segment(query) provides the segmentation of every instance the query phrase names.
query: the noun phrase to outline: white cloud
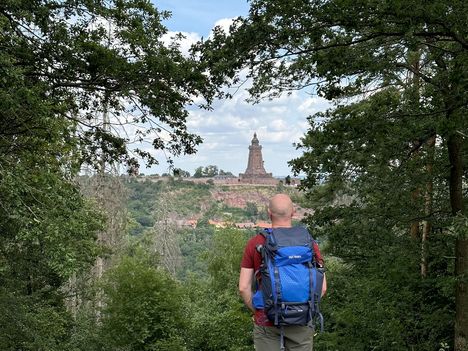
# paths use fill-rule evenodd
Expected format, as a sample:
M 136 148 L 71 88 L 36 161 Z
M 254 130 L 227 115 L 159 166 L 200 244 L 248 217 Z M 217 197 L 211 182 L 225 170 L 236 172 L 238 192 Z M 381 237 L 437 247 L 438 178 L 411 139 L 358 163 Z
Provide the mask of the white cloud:
M 232 99 L 214 101 L 212 111 L 190 108 L 187 123 L 189 132 L 198 134 L 204 139 L 204 143 L 198 147 L 198 151 L 196 155 L 182 156 L 174 159 L 175 167 L 181 168 L 192 173 L 198 166 L 216 165 L 221 169 L 237 174 L 245 171 L 248 157 L 248 147 L 255 131 L 262 146 L 263 157 L 265 162 L 265 169 L 277 176 L 284 176 L 292 173 L 287 162 L 301 155 L 301 151 L 294 148 L 293 143 L 297 143 L 304 135 L 309 127 L 306 117 L 319 111 L 323 111 L 331 105 L 326 100 L 300 91 L 295 91 L 290 94 L 284 94 L 273 100 L 269 100 L 253 105 L 245 102 L 249 96 L 246 90 L 251 86 L 251 82 L 247 81 L 240 87 L 229 88 L 229 92 L 234 93 Z M 191 45 L 202 38 L 199 34 L 192 32 L 183 32 L 185 37 L 180 43 L 182 52 L 187 53 Z M 223 18 L 214 23 L 227 31 L 233 22 L 233 18 Z M 146 172 L 142 169 L 146 173 L 162 173 L 168 170 L 162 158 L 160 166 Z M 176 32 L 169 32 L 164 39 L 167 45 Z M 244 79 L 248 72 L 244 71 L 240 74 Z
M 162 41 L 166 46 L 170 46 L 173 42 L 178 42 L 180 46 L 180 50 L 184 56 L 189 56 L 189 51 L 192 45 L 199 41 L 202 37 L 198 34 L 193 32 L 176 32 L 170 31 L 161 37 Z
M 287 124 L 285 120 L 279 119 L 275 119 L 277 120 L 273 120 L 269 125 L 272 130 L 277 132 L 280 131 L 284 131 L 289 129 Z
M 222 28 L 224 32 L 228 33 L 229 32 L 229 28 L 233 22 L 234 20 L 234 18 L 224 18 L 215 22 L 214 27 L 220 27 Z M 211 34 L 210 35 L 211 37 Z
M 330 103 L 325 99 L 318 97 L 308 97 L 310 98 L 305 98 L 299 106 L 298 111 L 311 115 L 317 112 L 326 110 L 326 109 L 330 107 Z
M 191 131 L 199 134 L 203 137 L 205 142 L 199 149 L 199 154 L 207 153 L 211 156 L 206 159 L 207 164 L 195 164 L 196 161 L 202 162 L 200 158 L 186 158 L 178 160 L 182 168 L 192 171 L 200 165 L 216 164 L 221 169 L 231 171 L 236 174 L 244 171 L 247 164 L 248 150 L 254 132 L 256 132 L 263 147 L 263 153 L 266 169 L 276 175 L 284 175 L 291 174 L 286 162 L 300 154 L 292 145 L 305 133 L 307 124 L 305 115 L 298 111 L 298 97 L 294 97 L 290 100 L 284 99 L 277 101 L 269 101 L 254 105 L 249 104 L 240 97 L 231 100 L 217 101 L 214 107 L 214 111 L 210 112 L 200 110 L 191 112 L 188 124 Z M 247 96 L 244 92 L 238 96 Z

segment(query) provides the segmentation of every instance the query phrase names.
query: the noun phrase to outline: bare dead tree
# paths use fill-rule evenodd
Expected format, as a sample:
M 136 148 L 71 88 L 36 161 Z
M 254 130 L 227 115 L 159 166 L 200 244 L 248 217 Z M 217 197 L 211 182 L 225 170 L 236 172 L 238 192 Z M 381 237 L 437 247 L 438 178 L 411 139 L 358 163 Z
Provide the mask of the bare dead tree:
M 177 218 L 177 212 L 173 205 L 173 201 L 172 200 L 176 195 L 172 193 L 166 192 L 157 199 L 153 213 L 155 223 L 150 232 L 152 246 L 152 250 L 158 254 L 160 259 L 160 265 L 163 267 L 174 276 L 182 263 L 182 257 L 178 240 L 176 220 Z

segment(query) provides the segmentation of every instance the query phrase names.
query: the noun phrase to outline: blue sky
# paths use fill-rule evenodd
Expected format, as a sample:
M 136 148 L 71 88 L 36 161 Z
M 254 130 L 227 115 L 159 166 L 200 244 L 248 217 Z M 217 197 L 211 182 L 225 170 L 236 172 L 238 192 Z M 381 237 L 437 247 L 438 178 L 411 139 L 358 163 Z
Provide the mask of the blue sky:
M 232 18 L 238 16 L 243 16 L 247 15 L 250 6 L 246 0 L 193 0 L 152 0 L 156 7 L 161 10 L 167 10 L 172 12 L 172 18 L 165 23 L 169 30 L 176 31 L 191 32 L 195 32 L 204 37 L 208 36 L 215 22 L 223 18 Z
M 231 100 L 216 101 L 213 106 L 213 111 L 190 109 L 190 116 L 187 123 L 190 132 L 200 135 L 204 141 L 195 155 L 181 156 L 174 160 L 175 167 L 187 170 L 192 174 L 198 166 L 215 165 L 226 171 L 231 171 L 236 175 L 245 171 L 248 157 L 248 147 L 255 131 L 262 146 L 265 169 L 275 176 L 285 176 L 292 173 L 286 162 L 302 154 L 294 148 L 293 143 L 297 143 L 307 130 L 308 126 L 306 119 L 309 115 L 325 109 L 328 105 L 324 100 L 303 92 L 293 92 L 292 95 L 254 105 L 249 104 L 245 100 L 248 96 L 246 90 L 239 90 Z M 180 31 L 187 37 L 181 47 L 186 49 L 203 37 L 208 37 L 212 28 L 217 24 L 227 28 L 232 18 L 248 15 L 249 3 L 245 0 L 201 0 L 197 1 L 181 0 L 152 0 L 158 9 L 172 11 L 172 17 L 164 23 L 170 32 L 170 36 Z M 141 173 L 150 174 L 167 172 L 168 168 L 163 155 L 159 155 L 160 165 L 148 169 L 140 168 Z

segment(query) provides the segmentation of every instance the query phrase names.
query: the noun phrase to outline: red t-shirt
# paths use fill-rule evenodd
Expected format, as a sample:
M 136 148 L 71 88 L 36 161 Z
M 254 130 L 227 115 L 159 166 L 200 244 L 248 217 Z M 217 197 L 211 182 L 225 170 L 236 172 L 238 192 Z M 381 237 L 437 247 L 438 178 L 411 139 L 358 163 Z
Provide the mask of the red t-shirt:
M 260 267 L 262 260 L 261 254 L 256 250 L 257 246 L 265 243 L 265 238 L 262 234 L 258 234 L 247 242 L 242 259 L 241 264 L 241 268 L 247 268 L 254 269 L 254 272 L 257 272 L 257 278 L 260 282 L 261 277 L 258 271 Z M 273 326 L 273 324 L 267 317 L 263 310 L 256 310 L 254 316 L 254 320 L 257 325 L 264 326 Z M 324 262 L 317 243 L 315 241 L 313 247 L 315 255 L 317 262 L 320 266 L 323 266 Z

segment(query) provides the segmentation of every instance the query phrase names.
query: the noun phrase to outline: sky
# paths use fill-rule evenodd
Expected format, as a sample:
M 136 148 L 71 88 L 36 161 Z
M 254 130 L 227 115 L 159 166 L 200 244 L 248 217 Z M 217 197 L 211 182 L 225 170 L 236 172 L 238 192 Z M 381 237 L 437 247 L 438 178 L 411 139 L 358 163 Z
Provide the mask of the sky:
M 278 177 L 293 175 L 287 162 L 301 155 L 301 151 L 296 149 L 292 144 L 298 142 L 308 129 L 307 116 L 326 109 L 328 105 L 326 101 L 302 91 L 270 101 L 266 101 L 253 105 L 245 101 L 249 94 L 244 90 L 238 90 L 231 100 L 219 100 L 214 102 L 212 111 L 189 109 L 190 115 L 187 122 L 188 130 L 201 136 L 204 141 L 198 148 L 198 152 L 193 155 L 180 156 L 174 159 L 174 166 L 193 173 L 198 166 L 216 165 L 219 169 L 232 172 L 235 176 L 246 171 L 248 156 L 248 148 L 255 132 L 261 144 L 265 170 Z M 182 50 L 189 48 L 191 44 L 210 35 L 211 29 L 218 25 L 227 27 L 233 18 L 248 15 L 249 3 L 245 0 L 153 0 L 154 5 L 160 10 L 167 10 L 172 12 L 171 18 L 163 22 L 170 32 L 167 36 L 171 36 L 178 32 L 182 32 L 186 38 L 181 46 Z M 168 171 L 168 164 L 159 155 L 160 165 L 149 168 L 141 167 L 140 172 L 146 174 L 164 173 Z

